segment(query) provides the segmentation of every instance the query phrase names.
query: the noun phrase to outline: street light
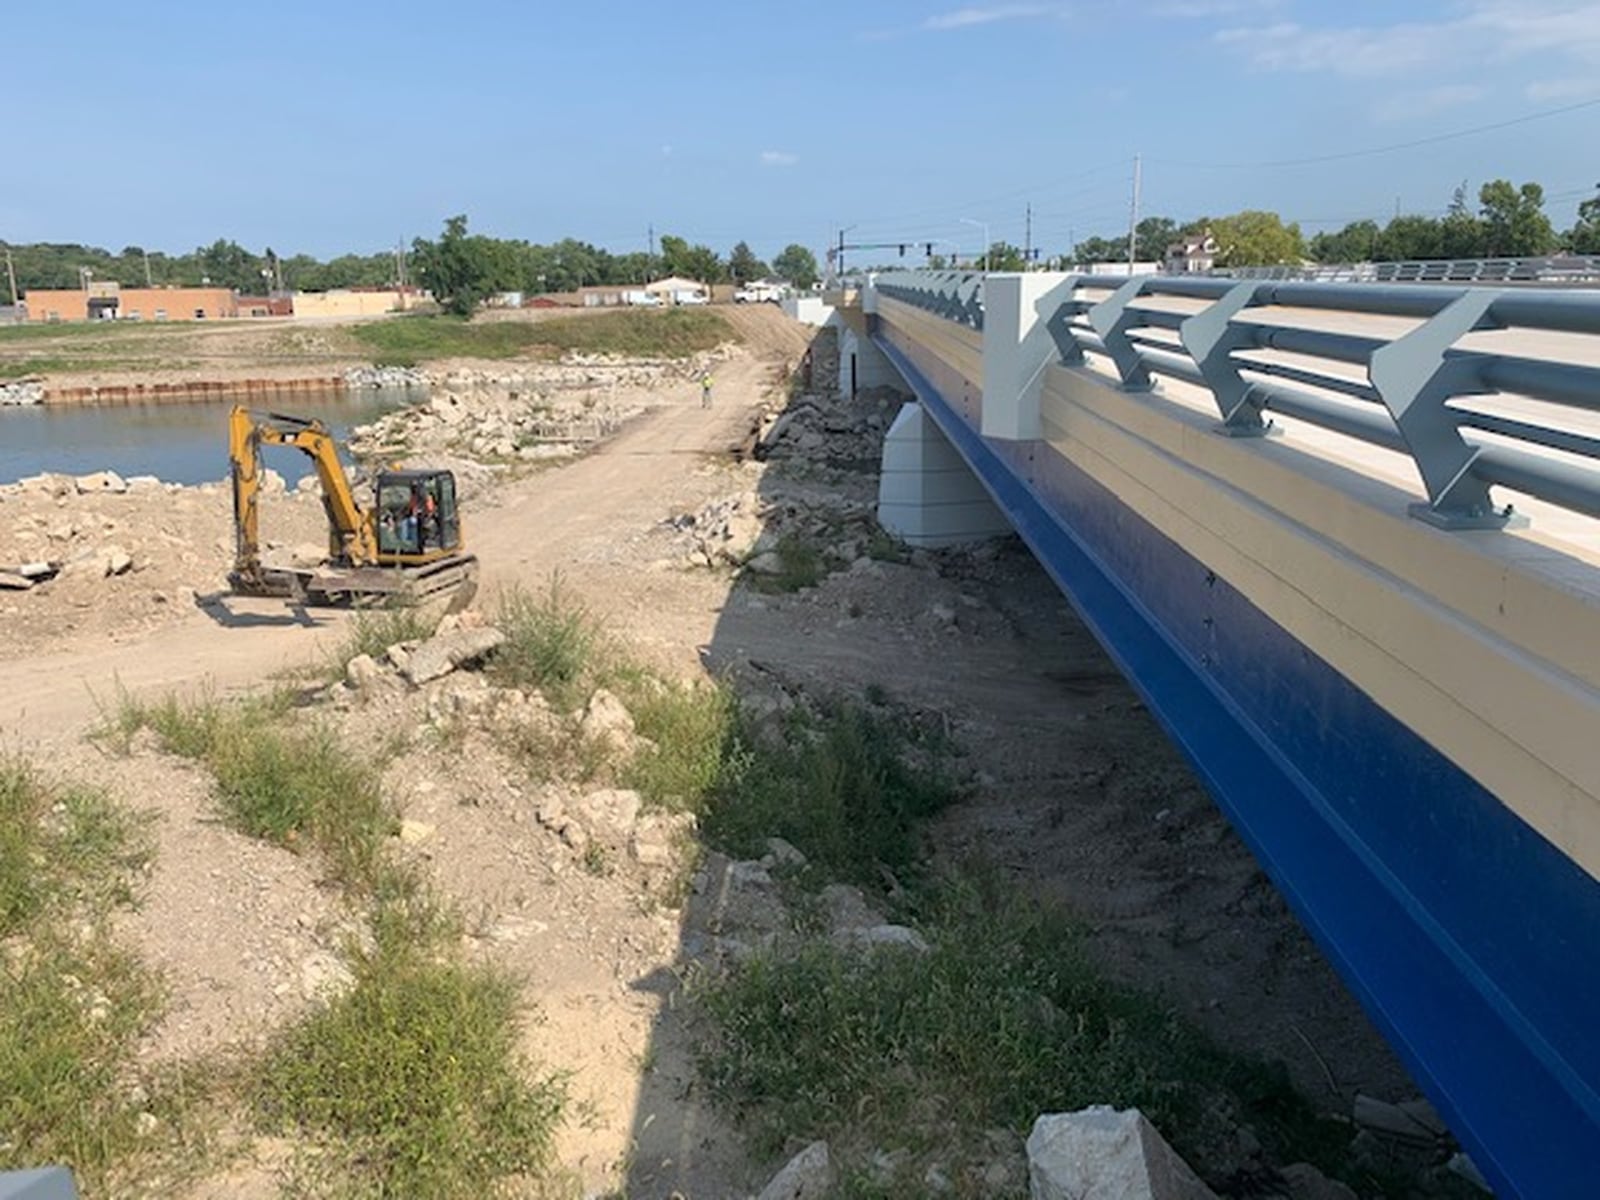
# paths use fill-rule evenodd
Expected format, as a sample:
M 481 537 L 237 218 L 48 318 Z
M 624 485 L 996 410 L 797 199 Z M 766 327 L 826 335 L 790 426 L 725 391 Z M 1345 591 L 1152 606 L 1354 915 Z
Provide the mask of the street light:
M 990 248 L 989 225 L 985 222 L 967 218 L 959 218 L 961 222 L 982 229 L 984 243 L 983 252 L 983 269 L 986 273 L 989 269 L 990 255 Z

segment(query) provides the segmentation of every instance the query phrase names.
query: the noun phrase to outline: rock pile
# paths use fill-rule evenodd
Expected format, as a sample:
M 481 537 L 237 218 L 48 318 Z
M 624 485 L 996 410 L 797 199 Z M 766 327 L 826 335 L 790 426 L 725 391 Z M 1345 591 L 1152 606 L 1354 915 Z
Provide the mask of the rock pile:
M 650 405 L 652 394 L 673 383 L 693 377 L 734 353 L 729 346 L 684 360 L 627 359 L 601 355 L 571 355 L 557 363 L 518 364 L 504 368 L 461 367 L 407 374 L 405 387 L 425 381 L 430 399 L 352 431 L 351 452 L 363 457 L 425 456 L 431 460 L 444 453 L 500 463 L 531 462 L 568 457 L 611 434 Z
M 422 371 L 412 368 L 389 366 L 366 366 L 351 368 L 345 372 L 344 379 L 347 388 L 354 390 L 406 390 L 427 388 L 429 381 L 427 375 Z
M 30 380 L 0 384 L 0 407 L 11 406 L 30 406 L 42 403 L 44 396 L 44 386 L 42 382 Z

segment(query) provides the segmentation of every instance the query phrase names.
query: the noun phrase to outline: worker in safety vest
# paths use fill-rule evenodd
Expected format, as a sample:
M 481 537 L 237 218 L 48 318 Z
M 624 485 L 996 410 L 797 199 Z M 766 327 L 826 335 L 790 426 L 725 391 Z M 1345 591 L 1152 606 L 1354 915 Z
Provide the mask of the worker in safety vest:
M 703 373 L 700 381 L 702 393 L 702 407 L 709 407 L 711 403 L 712 387 L 713 380 L 709 372 Z

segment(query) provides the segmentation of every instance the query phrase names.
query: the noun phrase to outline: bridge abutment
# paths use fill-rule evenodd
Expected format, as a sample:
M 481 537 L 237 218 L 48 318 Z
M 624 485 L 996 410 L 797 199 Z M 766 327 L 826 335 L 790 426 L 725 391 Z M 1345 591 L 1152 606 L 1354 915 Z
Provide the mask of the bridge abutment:
M 879 488 L 878 520 L 885 530 L 912 546 L 933 548 L 961 544 L 1009 534 L 1012 528 L 963 458 L 919 403 L 905 403 L 885 437 Z

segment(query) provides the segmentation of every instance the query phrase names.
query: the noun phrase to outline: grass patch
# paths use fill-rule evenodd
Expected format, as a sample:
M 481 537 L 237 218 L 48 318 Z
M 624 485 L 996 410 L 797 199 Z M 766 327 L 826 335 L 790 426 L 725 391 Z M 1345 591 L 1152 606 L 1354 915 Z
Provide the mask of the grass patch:
M 134 1041 L 159 1009 L 159 988 L 134 958 L 113 947 L 102 925 L 112 908 L 131 899 L 131 875 L 148 855 L 135 821 L 94 790 L 50 787 L 21 761 L 0 758 L 0 1169 L 17 1169 L 49 1162 L 69 1163 L 88 1187 L 99 1188 L 114 1169 L 125 1178 L 142 1152 L 138 1110 L 126 1094 L 127 1065 Z
M 586 608 L 572 598 L 557 573 L 542 593 L 535 594 L 515 587 L 501 593 L 494 622 L 506 636 L 488 667 L 491 678 L 502 686 L 541 691 L 549 702 L 560 711 L 570 711 L 585 698 L 599 666 L 597 659 L 603 640 L 602 627 Z
M 520 1005 L 516 983 L 504 975 L 437 956 L 428 941 L 379 936 L 375 951 L 357 960 L 352 989 L 278 1038 L 260 1071 L 254 1094 L 257 1117 L 266 1129 L 304 1134 L 319 1144 L 344 1193 L 379 1196 L 473 1196 L 499 1194 L 508 1180 L 536 1177 L 548 1167 L 553 1135 L 566 1101 L 561 1079 L 537 1076 L 516 1050 Z
M 352 326 L 348 332 L 372 354 L 378 365 L 414 366 L 430 360 L 453 357 L 502 359 L 541 355 L 554 357 L 567 352 L 608 353 L 629 357 L 683 358 L 736 339 L 738 335 L 720 314 L 701 308 L 676 308 L 661 310 L 628 309 L 591 316 L 574 316 L 541 321 L 494 321 L 477 323 L 443 315 L 410 316 Z
M 1310 1160 L 1326 1171 L 1342 1172 L 1349 1128 L 1317 1116 L 1280 1070 L 1224 1053 L 1168 1010 L 1141 995 L 1105 982 L 1088 964 L 1077 936 L 1065 919 L 992 884 L 947 884 L 923 912 L 931 953 L 881 952 L 867 955 L 813 942 L 792 958 L 756 958 L 706 987 L 699 998 L 716 1031 L 700 1050 L 701 1068 L 716 1099 L 745 1121 L 761 1150 L 774 1154 L 788 1138 L 827 1137 L 856 1151 L 912 1143 L 914 1151 L 949 1155 L 966 1138 L 998 1125 L 1025 1134 L 1038 1114 L 1102 1103 L 1141 1108 L 1200 1172 L 1219 1184 L 1238 1123 L 1250 1124 L 1276 1162 Z
M 700 803 L 701 827 L 710 842 L 737 856 L 760 856 L 767 837 L 782 836 L 804 852 L 812 866 L 830 878 L 881 888 L 881 866 L 898 873 L 914 870 L 920 857 L 919 824 L 959 798 L 959 788 L 949 768 L 949 745 L 905 719 L 837 699 L 825 702 L 815 711 L 796 710 L 785 719 L 781 737 L 767 736 L 743 718 L 724 748 L 720 772 Z
M 8 360 L 0 359 L 0 379 L 24 379 L 34 376 L 46 376 L 78 371 L 120 368 L 136 365 L 127 361 L 98 358 L 87 358 L 50 355 Z
M 208 698 L 186 702 L 171 696 L 149 705 L 124 697 L 113 724 L 113 732 L 125 738 L 143 727 L 153 730 L 170 752 L 203 762 L 214 777 L 216 798 L 230 824 L 242 832 L 294 850 L 313 849 L 321 855 L 332 880 L 358 891 L 371 890 L 379 876 L 385 839 L 396 829 L 396 816 L 381 797 L 377 766 L 342 745 L 330 729 L 323 725 L 285 726 L 281 720 L 289 702 L 283 696 L 227 703 Z
M 654 745 L 636 756 L 624 774 L 625 785 L 638 791 L 647 803 L 673 810 L 699 811 L 724 776 L 728 748 L 737 716 L 737 705 L 731 689 L 719 684 L 682 685 L 664 682 L 642 672 L 616 680 L 615 687 L 633 716 L 637 732 Z

